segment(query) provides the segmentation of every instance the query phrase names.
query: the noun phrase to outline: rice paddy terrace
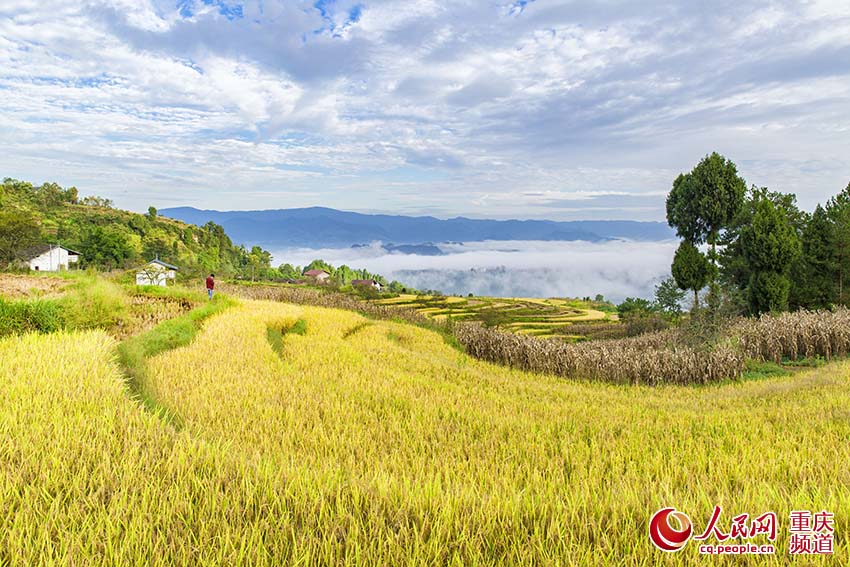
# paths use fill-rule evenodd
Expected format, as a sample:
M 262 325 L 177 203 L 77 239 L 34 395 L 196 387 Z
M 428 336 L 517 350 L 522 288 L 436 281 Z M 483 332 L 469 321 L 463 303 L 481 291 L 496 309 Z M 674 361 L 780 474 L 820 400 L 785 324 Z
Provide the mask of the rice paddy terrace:
M 572 341 L 595 337 L 610 331 L 617 325 L 616 307 L 612 303 L 563 298 L 540 299 L 536 298 L 517 298 L 430 296 L 404 294 L 394 298 L 377 300 L 382 304 L 416 309 L 420 313 L 436 320 L 452 319 L 458 321 L 482 321 L 485 325 L 520 334 L 547 337 L 557 337 Z
M 487 364 L 456 351 L 437 334 L 413 325 L 368 319 L 353 312 L 246 300 L 206 319 L 188 343 L 152 354 L 141 363 L 140 386 L 149 404 L 141 404 L 127 388 L 115 355 L 116 340 L 100 330 L 21 335 L 0 340 L 0 479 L 0 506 L 14 512 L 0 516 L 0 565 L 78 565 L 694 565 L 700 560 L 695 544 L 668 556 L 653 548 L 646 534 L 649 516 L 662 506 L 677 506 L 703 525 L 717 504 L 728 514 L 774 511 L 780 519 L 797 509 L 835 512 L 835 558 L 847 556 L 848 462 L 848 363 L 841 363 L 795 376 L 712 387 L 620 387 L 571 381 Z M 782 523 L 775 557 L 738 558 L 742 564 L 786 564 L 790 536 Z

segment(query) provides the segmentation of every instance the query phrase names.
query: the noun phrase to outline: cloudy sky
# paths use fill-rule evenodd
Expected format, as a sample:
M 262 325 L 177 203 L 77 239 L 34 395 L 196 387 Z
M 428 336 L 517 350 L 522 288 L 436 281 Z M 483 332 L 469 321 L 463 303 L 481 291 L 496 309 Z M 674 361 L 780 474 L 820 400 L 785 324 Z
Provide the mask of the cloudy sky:
M 0 175 L 36 181 L 53 180 L 114 199 L 118 205 L 133 209 L 187 205 L 221 209 L 283 208 L 320 205 L 352 210 L 484 217 L 662 219 L 664 196 L 676 174 L 692 167 L 704 154 L 717 149 L 735 161 L 748 182 L 796 193 L 806 209 L 842 189 L 850 180 L 850 6 L 848 0 L 797 2 L 568 2 L 556 0 L 325 0 L 302 2 L 295 0 L 63 0 L 1 0 L 0 5 Z

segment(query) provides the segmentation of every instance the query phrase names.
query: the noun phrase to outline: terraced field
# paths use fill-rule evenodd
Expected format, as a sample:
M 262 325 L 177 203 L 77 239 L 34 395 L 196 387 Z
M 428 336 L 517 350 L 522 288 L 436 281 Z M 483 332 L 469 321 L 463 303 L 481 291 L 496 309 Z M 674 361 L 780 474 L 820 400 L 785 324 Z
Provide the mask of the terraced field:
M 423 296 L 404 294 L 394 298 L 377 300 L 381 304 L 412 308 L 423 314 L 436 320 L 444 320 L 449 317 L 459 321 L 481 321 L 490 326 L 521 334 L 577 340 L 594 337 L 595 331 L 610 331 L 617 321 L 616 308 L 608 302 L 597 302 L 574 299 L 504 298 L 483 297 Z M 576 323 L 582 326 L 575 328 Z
M 850 508 L 850 448 L 850 364 L 839 363 L 791 377 L 712 387 L 626 387 L 572 382 L 483 363 L 452 349 L 438 334 L 415 326 L 367 319 L 352 312 L 249 301 L 208 318 L 192 343 L 153 356 L 147 363 L 146 391 L 179 419 L 164 420 L 130 396 L 114 357 L 115 341 L 101 331 L 11 337 L 0 342 L 0 508 L 13 512 L 0 515 L 0 565 L 693 565 L 714 560 L 699 556 L 695 541 L 673 555 L 656 550 L 647 537 L 649 517 L 664 505 L 686 511 L 702 530 L 716 505 L 724 507 L 720 523 L 728 530 L 733 514 L 777 513 L 776 556 L 737 558 L 736 564 L 786 564 L 789 546 L 788 516 L 791 510 L 827 510 L 835 514 L 835 559 L 847 557 Z

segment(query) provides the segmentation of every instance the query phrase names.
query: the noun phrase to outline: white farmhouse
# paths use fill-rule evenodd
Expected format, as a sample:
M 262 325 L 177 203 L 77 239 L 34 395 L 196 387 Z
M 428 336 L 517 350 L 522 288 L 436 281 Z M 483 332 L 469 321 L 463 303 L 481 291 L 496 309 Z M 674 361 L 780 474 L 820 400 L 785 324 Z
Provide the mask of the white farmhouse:
M 71 264 L 78 263 L 80 257 L 79 253 L 61 246 L 44 244 L 25 250 L 22 254 L 23 258 L 28 261 L 30 270 L 44 272 L 54 272 L 62 270 L 67 270 Z
M 178 268 L 175 266 L 162 261 L 158 258 L 147 263 L 138 270 L 136 276 L 136 285 L 145 285 L 166 286 L 168 281 L 175 279 Z

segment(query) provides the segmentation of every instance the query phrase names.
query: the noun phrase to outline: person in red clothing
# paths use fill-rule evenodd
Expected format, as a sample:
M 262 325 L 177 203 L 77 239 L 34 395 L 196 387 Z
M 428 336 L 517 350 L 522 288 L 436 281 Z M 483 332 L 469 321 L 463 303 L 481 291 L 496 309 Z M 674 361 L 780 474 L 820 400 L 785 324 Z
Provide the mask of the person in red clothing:
M 206 287 L 210 301 L 213 298 L 215 285 L 214 274 L 211 273 L 206 279 Z

